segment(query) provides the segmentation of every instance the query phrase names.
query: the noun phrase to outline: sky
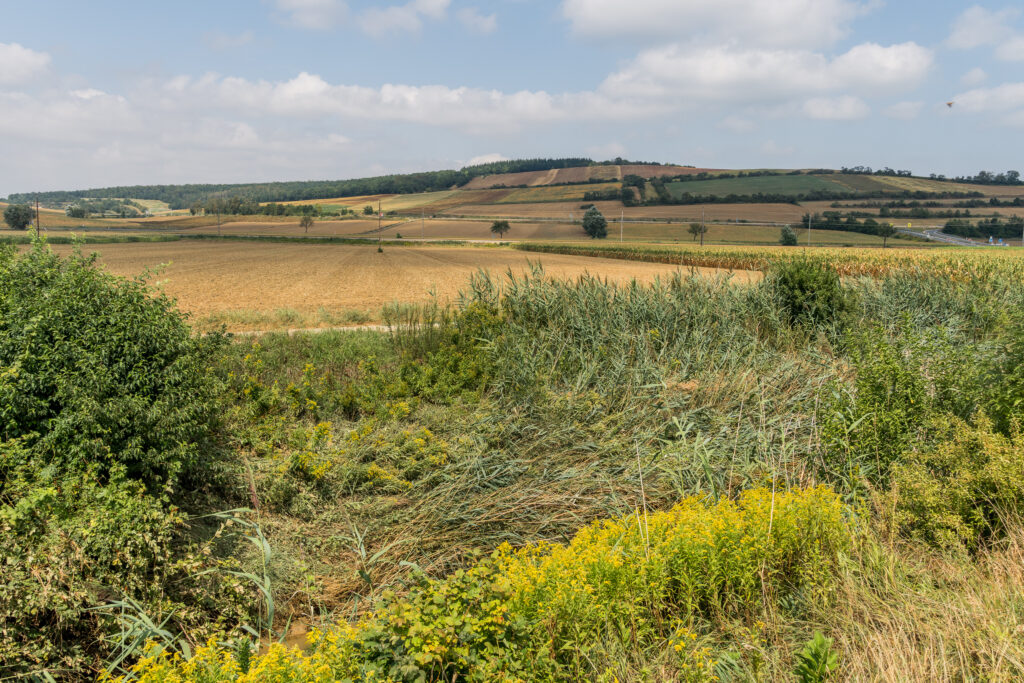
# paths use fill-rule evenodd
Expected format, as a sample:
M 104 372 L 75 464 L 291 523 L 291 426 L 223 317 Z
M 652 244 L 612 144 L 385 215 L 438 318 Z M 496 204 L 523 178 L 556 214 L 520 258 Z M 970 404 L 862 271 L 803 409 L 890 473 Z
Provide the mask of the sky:
M 978 4 L 932 0 L 394 0 L 188 0 L 140 2 L 136 0 L 0 0 L 0 194 L 138 184 L 337 179 L 448 168 L 504 158 L 587 156 L 601 160 L 615 157 L 717 168 L 797 168 L 865 165 L 953 175 L 1024 168 L 1024 8 L 1006 1 Z

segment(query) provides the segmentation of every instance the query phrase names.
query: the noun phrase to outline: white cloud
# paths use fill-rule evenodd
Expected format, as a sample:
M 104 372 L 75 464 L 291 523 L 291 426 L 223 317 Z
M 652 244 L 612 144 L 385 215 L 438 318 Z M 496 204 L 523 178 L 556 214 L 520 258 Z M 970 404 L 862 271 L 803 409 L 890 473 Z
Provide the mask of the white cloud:
M 961 83 L 968 86 L 977 86 L 987 81 L 988 75 L 981 67 L 975 67 L 963 75 L 960 80 Z
M 961 49 L 970 49 L 985 46 L 994 47 L 994 53 L 997 58 L 1006 61 L 1024 61 L 1024 33 L 1014 28 L 1013 24 L 1022 14 L 1021 10 L 1013 7 L 995 11 L 991 11 L 977 5 L 969 8 L 959 15 L 954 22 L 951 33 L 946 42 L 951 47 Z
M 996 87 L 974 89 L 957 95 L 953 98 L 956 109 L 972 113 L 1003 112 L 1015 109 L 1024 109 L 1024 81 L 1014 83 L 1005 83 Z
M 341 0 L 275 0 L 276 7 L 287 15 L 289 23 L 300 28 L 312 30 L 329 30 L 338 24 L 347 14 L 347 5 Z
M 0 85 L 15 85 L 24 83 L 46 70 L 50 63 L 51 59 L 47 53 L 37 51 L 24 47 L 17 43 L 0 43 Z
M 424 17 L 435 20 L 444 18 L 447 8 L 450 4 L 450 0 L 413 0 L 403 5 L 396 5 L 380 8 L 370 8 L 363 12 L 359 19 L 360 28 L 366 33 L 372 36 L 380 37 L 399 32 L 410 33 L 418 33 L 422 28 Z
M 824 120 L 852 120 L 866 117 L 871 111 L 865 102 L 857 97 L 847 95 L 834 98 L 812 98 L 803 103 L 803 112 L 810 118 Z
M 664 0 L 563 0 L 562 12 L 576 34 L 605 38 L 678 39 L 683 36 L 720 42 L 735 40 L 745 45 L 777 47 L 799 46 L 812 47 L 831 44 L 846 35 L 849 22 L 871 6 L 849 0 Z
M 1013 30 L 1010 24 L 1020 14 L 1020 10 L 1013 8 L 1009 8 L 996 12 L 991 11 L 976 5 L 969 8 L 959 15 L 953 24 L 951 33 L 946 42 L 951 47 L 961 49 L 967 49 L 996 44 L 1012 36 Z
M 780 103 L 802 96 L 850 89 L 861 94 L 873 94 L 881 90 L 899 90 L 915 86 L 932 67 L 932 52 L 912 42 L 885 47 L 872 43 L 859 45 L 830 61 L 821 53 L 799 50 L 744 49 L 730 45 L 710 48 L 694 48 L 675 45 L 645 50 L 623 69 L 607 78 L 601 86 L 601 92 L 623 96 L 708 102 Z
M 462 164 L 464 166 L 471 166 L 509 160 L 509 158 L 499 153 L 488 153 L 490 154 L 479 155 L 472 158 Z
M 482 35 L 493 33 L 497 27 L 497 19 L 495 14 L 483 15 L 474 7 L 460 9 L 457 14 L 461 23 L 471 32 Z
M 16 138 L 58 143 L 89 143 L 108 134 L 129 132 L 140 130 L 140 120 L 137 112 L 125 97 L 110 95 L 94 89 L 81 89 L 66 93 L 50 93 L 39 96 L 16 92 L 0 93 L 0 135 L 9 135 Z
M 912 120 L 918 117 L 925 103 L 918 101 L 903 101 L 891 105 L 883 110 L 884 114 L 889 117 L 900 120 Z
M 591 120 L 624 120 L 650 117 L 658 108 L 648 103 L 637 103 L 592 92 L 550 94 L 543 91 L 521 91 L 509 93 L 493 90 L 435 85 L 421 86 L 387 84 L 377 88 L 347 85 L 332 85 L 319 76 L 304 72 L 287 81 L 252 81 L 240 78 L 224 78 L 208 75 L 198 79 L 175 78 L 164 84 L 167 106 L 178 106 L 183 102 L 201 102 L 204 108 L 305 117 L 343 117 L 355 119 L 404 121 L 433 125 L 468 126 L 471 131 L 491 130 L 528 123 Z

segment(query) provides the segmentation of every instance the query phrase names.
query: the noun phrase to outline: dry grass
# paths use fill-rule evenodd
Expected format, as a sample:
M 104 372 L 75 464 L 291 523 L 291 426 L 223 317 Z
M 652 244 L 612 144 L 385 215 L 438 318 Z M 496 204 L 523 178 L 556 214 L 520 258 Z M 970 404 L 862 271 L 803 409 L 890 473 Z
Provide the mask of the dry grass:
M 906 549 L 900 552 L 868 546 L 859 563 L 850 565 L 843 576 L 837 606 L 828 619 L 835 639 L 845 654 L 843 676 L 846 680 L 915 681 L 1021 680 L 1024 675 L 1024 527 L 1019 526 L 1002 548 L 983 554 L 975 564 L 939 559 L 932 553 Z
M 582 201 L 585 192 L 598 191 L 618 190 L 620 186 L 616 181 L 612 183 L 598 183 L 578 185 L 566 185 L 543 187 L 535 187 L 512 190 L 498 202 L 502 203 L 522 203 L 545 202 Z
M 738 220 L 789 223 L 798 221 L 807 210 L 803 207 L 790 204 L 733 204 L 679 205 L 624 207 L 619 201 L 599 201 L 594 203 L 609 220 L 618 218 L 621 212 L 628 219 L 670 219 L 687 221 L 700 220 L 703 208 L 706 221 L 734 221 Z M 444 213 L 450 215 L 482 216 L 567 218 L 571 212 L 577 220 L 582 212 L 581 204 L 591 202 L 573 201 L 563 202 L 507 204 L 470 203 L 445 209 Z
M 221 314 L 233 330 L 259 328 L 283 309 L 296 311 L 295 316 L 285 316 L 280 327 L 297 327 L 295 321 L 363 311 L 375 318 L 383 305 L 396 301 L 427 302 L 433 290 L 441 301 L 453 300 L 472 274 L 483 269 L 499 276 L 509 269 L 516 273 L 528 272 L 531 263 L 541 263 L 549 275 L 571 279 L 588 272 L 622 283 L 635 278 L 643 283 L 675 272 L 676 266 L 561 255 L 542 255 L 498 248 L 393 246 L 378 254 L 374 246 L 353 245 L 187 241 L 156 244 L 112 244 L 99 246 L 100 261 L 115 274 L 132 276 L 163 263 L 170 263 L 155 278 L 164 291 L 198 319 Z M 71 247 L 57 245 L 53 249 L 66 254 Z M 244 312 L 248 311 L 255 324 L 246 323 Z M 755 278 L 757 274 L 744 274 L 744 278 Z

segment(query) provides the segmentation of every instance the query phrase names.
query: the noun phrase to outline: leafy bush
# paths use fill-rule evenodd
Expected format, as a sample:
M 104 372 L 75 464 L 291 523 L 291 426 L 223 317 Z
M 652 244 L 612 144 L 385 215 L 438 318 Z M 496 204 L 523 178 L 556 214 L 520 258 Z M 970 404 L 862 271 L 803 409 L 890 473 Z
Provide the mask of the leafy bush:
M 963 363 L 965 349 L 961 339 L 945 329 L 918 330 L 904 321 L 889 332 L 880 327 L 873 327 L 849 337 L 850 359 L 855 374 L 850 392 L 838 384 L 832 397 L 826 399 L 822 433 L 826 445 L 825 462 L 836 473 L 849 474 L 856 468 L 874 483 L 886 482 L 891 466 L 931 437 L 931 425 L 943 414 L 966 420 L 975 415 L 984 400 L 980 365 Z
M 607 221 L 603 215 L 597 207 L 593 206 L 585 212 L 582 222 L 583 229 L 588 236 L 594 239 L 602 239 L 607 237 Z
M 123 281 L 96 268 L 93 259 L 77 253 L 66 259 L 57 257 L 38 239 L 26 254 L 0 249 L 0 567 L 0 670 L 10 674 L 54 672 L 67 681 L 82 677 L 103 656 L 112 621 L 89 608 L 127 596 L 145 606 L 176 613 L 177 624 L 194 623 L 196 610 L 174 600 L 195 603 L 194 582 L 185 582 L 181 562 L 194 571 L 207 561 L 181 551 L 186 519 L 169 501 L 184 474 L 195 475 L 211 425 L 216 384 L 207 366 L 223 340 L 219 336 L 197 339 L 166 297 L 156 295 L 141 281 Z M 226 620 L 237 616 L 227 601 L 220 604 Z M 202 582 L 211 596 L 217 593 L 213 576 Z
M 839 325 L 851 306 L 850 296 L 844 289 L 835 269 L 819 261 L 801 258 L 775 264 L 770 271 L 766 280 L 779 305 L 792 324 L 813 327 L 834 327 Z
M 14 230 L 26 230 L 32 221 L 34 216 L 34 212 L 30 206 L 23 204 L 11 204 L 4 209 L 3 216 L 4 220 L 9 227 Z
M 781 230 L 779 242 L 782 246 L 798 246 L 798 238 L 792 227 L 786 224 Z
M 945 550 L 976 550 L 980 544 L 1001 534 L 1005 514 L 1015 514 L 1024 508 L 1024 441 L 1018 427 L 1009 438 L 995 432 L 987 418 L 980 418 L 976 428 L 954 418 L 950 437 L 922 451 L 909 453 L 893 467 L 891 489 L 886 507 L 894 511 L 892 523 L 901 534 Z
M 0 424 L 0 439 L 18 439 L 56 472 L 93 468 L 101 476 L 116 465 L 124 465 L 124 475 L 158 488 L 180 471 L 196 465 L 214 413 L 214 384 L 208 362 L 222 344 L 222 336 L 194 337 L 184 318 L 166 297 L 156 294 L 141 281 L 121 280 L 96 268 L 93 258 L 77 254 L 62 260 L 39 241 L 22 256 L 9 249 L 0 250 Z
M 505 545 L 487 560 L 438 582 L 422 579 L 407 598 L 394 598 L 357 624 L 313 634 L 309 654 L 274 645 L 245 672 L 231 652 L 214 646 L 203 648 L 189 662 L 156 651 L 133 671 L 141 682 L 363 680 L 592 680 L 604 674 L 609 653 L 625 648 L 665 647 L 679 640 L 685 624 L 714 618 L 750 616 L 767 601 L 800 594 L 805 599 L 827 601 L 836 557 L 850 543 L 842 506 L 834 492 L 819 488 L 777 493 L 761 489 L 710 505 L 692 497 L 667 512 L 634 515 L 588 526 L 568 545 L 541 544 L 514 551 Z M 679 648 L 679 674 L 696 659 L 711 666 L 706 652 Z

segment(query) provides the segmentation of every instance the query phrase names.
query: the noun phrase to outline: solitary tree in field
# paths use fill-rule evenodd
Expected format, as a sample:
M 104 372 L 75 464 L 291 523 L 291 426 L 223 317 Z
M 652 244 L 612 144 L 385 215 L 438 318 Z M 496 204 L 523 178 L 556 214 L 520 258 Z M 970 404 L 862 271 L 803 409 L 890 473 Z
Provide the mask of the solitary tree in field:
M 492 233 L 496 234 L 499 239 L 510 230 L 510 223 L 506 220 L 495 220 L 492 224 L 490 229 Z
M 11 229 L 18 230 L 25 230 L 31 224 L 33 217 L 33 211 L 30 206 L 22 204 L 8 206 L 4 211 L 4 220 Z
M 689 224 L 688 231 L 692 236 L 695 241 L 699 235 L 701 239 L 701 244 L 703 244 L 703 238 L 708 230 L 706 224 L 694 222 Z
M 885 248 L 887 243 L 887 239 L 897 234 L 897 230 L 892 223 L 880 223 L 876 228 L 877 233 L 883 240 L 883 248 Z
M 314 218 L 310 215 L 307 214 L 302 216 L 299 223 L 300 227 L 304 228 L 304 232 L 308 234 L 309 228 L 314 225 Z
M 783 246 L 798 246 L 798 239 L 796 234 L 792 227 L 787 225 L 782 228 L 779 242 Z
M 582 223 L 584 231 L 592 238 L 598 239 L 607 237 L 607 221 L 601 212 L 595 207 L 591 207 L 585 214 Z
M 363 214 L 366 215 L 371 215 L 374 213 L 374 209 L 372 205 L 366 205 L 363 209 Z

